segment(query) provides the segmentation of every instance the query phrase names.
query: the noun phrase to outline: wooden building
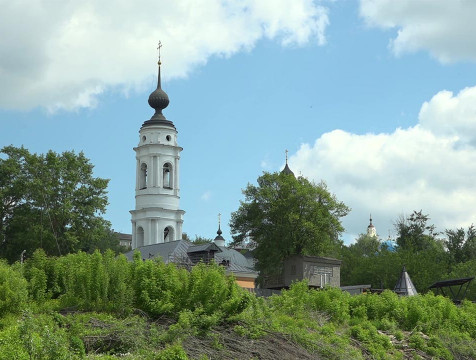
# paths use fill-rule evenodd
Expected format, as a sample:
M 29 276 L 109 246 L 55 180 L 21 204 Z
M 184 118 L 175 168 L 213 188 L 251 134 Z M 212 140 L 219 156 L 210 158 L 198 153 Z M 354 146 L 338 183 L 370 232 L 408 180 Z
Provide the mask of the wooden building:
M 271 289 L 279 289 L 288 288 L 292 283 L 306 279 L 310 287 L 317 288 L 322 288 L 327 285 L 335 287 L 340 287 L 340 269 L 342 261 L 334 258 L 312 256 L 294 255 L 284 261 L 282 273 L 276 276 L 264 276 L 264 288 Z

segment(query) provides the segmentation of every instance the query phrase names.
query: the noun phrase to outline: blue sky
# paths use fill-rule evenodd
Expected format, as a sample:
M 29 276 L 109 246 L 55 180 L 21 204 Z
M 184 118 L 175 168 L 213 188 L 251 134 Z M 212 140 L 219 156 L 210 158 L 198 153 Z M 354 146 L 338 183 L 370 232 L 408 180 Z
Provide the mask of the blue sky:
M 353 209 L 343 221 L 347 233 L 343 237 L 347 243 L 366 230 L 371 212 L 380 237 L 386 238 L 398 216 L 422 209 L 440 229 L 468 226 L 476 220 L 476 46 L 474 42 L 476 5 L 468 1 L 411 0 L 313 1 L 245 1 L 193 0 L 125 2 L 63 1 L 61 5 L 33 0 L 28 8 L 0 0 L 3 10 L 0 19 L 0 47 L 0 145 L 23 145 L 33 152 L 82 150 L 95 166 L 95 176 L 110 178 L 108 210 L 105 215 L 116 231 L 131 232 L 129 209 L 134 209 L 135 153 L 139 128 L 153 113 L 146 100 L 155 87 L 158 39 L 162 41 L 163 86 L 171 101 L 164 113 L 177 126 L 179 143 L 184 149 L 181 156 L 181 208 L 186 211 L 183 230 L 191 236 L 214 237 L 217 229 L 217 213 L 221 213 L 225 239 L 231 240 L 228 225 L 230 214 L 238 208 L 242 189 L 265 171 L 278 171 L 284 166 L 284 150 L 288 148 L 292 170 L 317 182 L 325 180 L 331 192 Z

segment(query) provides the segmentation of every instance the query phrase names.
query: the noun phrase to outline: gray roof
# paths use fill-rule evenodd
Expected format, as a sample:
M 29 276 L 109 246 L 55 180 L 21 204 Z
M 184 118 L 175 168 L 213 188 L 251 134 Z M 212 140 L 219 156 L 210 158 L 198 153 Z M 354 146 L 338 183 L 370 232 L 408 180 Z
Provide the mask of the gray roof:
M 189 241 L 181 240 L 169 242 L 155 244 L 139 247 L 128 252 L 124 254 L 129 260 L 133 260 L 133 255 L 135 251 L 139 251 L 141 254 L 143 260 L 156 257 L 161 257 L 165 263 L 171 262 L 175 259 L 180 258 L 188 258 L 187 251 L 190 245 Z
M 220 246 L 221 252 L 215 254 L 215 260 L 219 263 L 225 260 L 229 261 L 228 270 L 234 273 L 258 273 L 254 269 L 252 260 L 246 258 L 243 254 L 236 250 Z
M 253 269 L 252 259 L 248 259 L 238 251 L 224 247 L 215 245 L 214 243 L 193 246 L 190 242 L 184 240 L 178 240 L 176 241 L 150 245 L 139 247 L 124 254 L 130 260 L 132 260 L 135 251 L 139 251 L 143 260 L 160 256 L 165 263 L 181 261 L 190 261 L 188 253 L 202 251 L 207 251 L 211 248 L 215 248 L 218 250 L 214 256 L 216 263 L 221 263 L 225 260 L 227 264 L 226 270 L 234 274 L 246 274 L 255 277 L 258 275 L 257 271 Z
M 415 295 L 419 294 L 418 293 L 410 278 L 410 277 L 407 272 L 405 266 L 404 266 L 401 273 L 400 277 L 395 286 L 394 291 L 395 292 L 401 295 L 411 296 Z
M 216 251 L 220 252 L 222 251 L 218 246 L 213 243 L 205 243 L 207 244 L 195 245 L 188 246 L 187 253 L 197 252 L 212 251 Z

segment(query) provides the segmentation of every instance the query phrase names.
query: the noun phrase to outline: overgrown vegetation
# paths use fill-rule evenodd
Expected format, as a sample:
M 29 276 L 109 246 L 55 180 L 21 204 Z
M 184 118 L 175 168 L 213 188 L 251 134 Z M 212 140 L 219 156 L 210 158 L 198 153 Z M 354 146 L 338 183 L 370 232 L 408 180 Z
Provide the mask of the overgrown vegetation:
M 426 292 L 433 283 L 441 280 L 474 277 L 476 273 L 476 229 L 471 225 L 466 232 L 462 229 L 445 231 L 446 238 L 441 238 L 443 234 L 436 231 L 435 226 L 430 223 L 430 218 L 421 211 L 414 211 L 411 215 L 397 219 L 395 226 L 397 237 L 395 243 L 383 242 L 377 238 L 361 235 L 353 245 L 342 247 L 339 258 L 343 260 L 341 272 L 341 285 L 371 284 L 373 288 L 393 288 L 404 264 L 414 284 L 419 292 Z M 472 281 L 466 293 L 466 298 L 470 300 L 476 300 L 476 282 Z
M 200 264 L 189 271 L 158 261 L 136 259 L 128 263 L 123 256 L 115 257 L 112 252 L 88 254 L 80 253 L 54 258 L 39 250 L 24 265 L 0 263 L 0 359 L 160 359 L 261 358 L 390 359 L 419 358 L 476 359 L 476 304 L 465 302 L 458 307 L 446 298 L 430 294 L 402 299 L 388 290 L 382 294 L 353 296 L 332 288 L 321 291 L 309 290 L 305 282 L 294 284 L 290 290 L 266 299 L 258 298 L 239 287 L 231 277 L 227 277 L 221 266 Z
M 22 147 L 6 146 L 0 150 L 0 257 L 12 262 L 20 260 L 20 256 L 31 257 L 36 248 L 42 248 L 48 255 L 63 255 L 80 250 L 92 253 L 96 249 L 103 251 L 111 247 L 118 252 L 126 250 L 119 245 L 119 241 L 110 228 L 110 223 L 100 216 L 105 212 L 108 201 L 106 190 L 109 180 L 93 176 L 93 166 L 81 151 L 78 155 L 70 150 L 59 154 L 50 150 L 45 154 L 35 154 Z

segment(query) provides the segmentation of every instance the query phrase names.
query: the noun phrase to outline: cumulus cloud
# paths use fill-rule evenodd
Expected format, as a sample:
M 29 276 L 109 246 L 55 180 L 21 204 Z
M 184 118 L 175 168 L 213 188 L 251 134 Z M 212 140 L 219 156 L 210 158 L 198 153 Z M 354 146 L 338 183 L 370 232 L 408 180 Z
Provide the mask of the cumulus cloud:
M 396 55 L 419 50 L 426 50 L 442 62 L 449 62 L 461 60 L 476 61 L 476 45 L 472 36 L 476 31 L 476 23 L 474 19 L 476 15 L 476 2 L 469 0 L 401 0 L 397 1 L 391 0 L 360 0 L 360 14 L 365 20 L 368 25 L 384 28 L 398 28 L 397 36 L 390 41 L 390 47 Z
M 423 210 L 441 230 L 445 228 L 465 227 L 476 221 L 476 138 L 476 87 L 464 89 L 456 95 L 447 91 L 440 91 L 430 100 L 422 105 L 419 115 L 419 122 L 416 126 L 404 129 L 400 128 L 391 133 L 357 135 L 340 130 L 335 130 L 324 134 L 316 140 L 314 144 L 302 144 L 299 150 L 290 159 L 290 165 L 294 172 L 302 171 L 303 175 L 317 182 L 322 179 L 326 181 L 333 192 L 353 210 L 343 223 L 349 233 L 358 234 L 366 231 L 369 213 L 373 214 L 374 222 L 381 236 L 385 238 L 393 227 L 393 221 L 401 214 L 409 214 L 414 210 Z
M 4 35 L 0 39 L 0 81 L 3 90 L 0 95 L 0 107 L 14 109 L 28 109 L 42 105 L 53 111 L 59 109 L 71 109 L 94 106 L 98 95 L 110 88 L 126 91 L 143 88 L 145 81 L 156 72 L 153 63 L 156 56 L 155 44 L 160 40 L 166 45 L 163 55 L 168 77 L 183 77 L 195 66 L 205 63 L 210 56 L 229 56 L 239 51 L 251 49 L 257 41 L 264 38 L 277 40 L 286 45 L 313 42 L 321 45 L 325 43 L 325 31 L 329 22 L 327 9 L 311 0 L 296 0 L 291 3 L 285 0 L 241 1 L 223 0 L 145 0 L 137 2 L 122 0 L 47 1 L 43 0 L 13 1 L 0 0 L 0 33 Z

